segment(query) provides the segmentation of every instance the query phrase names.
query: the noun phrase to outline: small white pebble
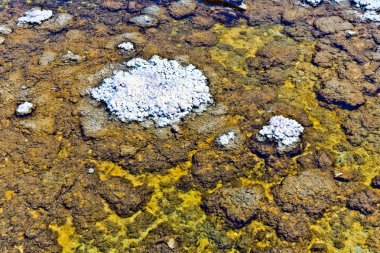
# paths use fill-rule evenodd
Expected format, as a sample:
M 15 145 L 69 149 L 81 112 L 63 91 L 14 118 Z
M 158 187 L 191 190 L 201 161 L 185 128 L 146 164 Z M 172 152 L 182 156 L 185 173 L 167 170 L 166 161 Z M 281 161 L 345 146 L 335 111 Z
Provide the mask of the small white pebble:
M 0 34 L 7 35 L 11 33 L 12 33 L 13 30 L 12 29 L 10 26 L 4 24 L 0 24 Z
M 93 169 L 95 168 L 89 168 L 88 170 L 88 174 L 93 174 L 95 170 Z
M 34 105 L 32 103 L 28 102 L 25 102 L 21 104 L 17 107 L 16 112 L 17 114 L 21 116 L 30 114 L 33 110 L 34 109 Z
M 134 50 L 134 45 L 130 42 L 124 42 L 118 45 L 118 47 L 119 49 L 129 52 Z
M 174 249 L 175 247 L 175 243 L 176 243 L 174 238 L 169 238 L 167 242 L 167 244 L 170 249 Z

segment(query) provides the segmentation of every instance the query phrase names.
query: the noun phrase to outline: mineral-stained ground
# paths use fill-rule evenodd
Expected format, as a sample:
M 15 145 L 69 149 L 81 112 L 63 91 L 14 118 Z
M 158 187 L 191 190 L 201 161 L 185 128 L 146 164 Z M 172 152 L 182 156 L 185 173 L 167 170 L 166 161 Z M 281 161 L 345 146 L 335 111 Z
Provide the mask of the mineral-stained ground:
M 326 1 L 315 7 L 292 0 L 246 0 L 247 11 L 214 1 L 149 1 L 105 0 L 90 1 L 40 0 L 36 1 L 0 0 L 0 90 L 0 252 L 363 252 L 379 252 L 380 246 L 380 40 L 379 23 L 361 20 L 353 11 L 352 5 Z M 89 89 L 96 87 L 124 62 L 136 57 L 147 59 L 154 55 L 193 64 L 207 76 L 214 103 L 203 113 L 190 115 L 174 127 L 156 128 L 148 124 L 124 123 L 113 118 L 107 111 L 105 105 L 90 98 Z M 305 128 L 298 147 L 290 152 L 277 152 L 273 144 L 256 141 L 257 133 L 277 114 L 298 121 Z M 33 7 L 52 10 L 54 16 L 40 25 L 21 27 L 16 26 L 16 20 Z M 214 142 L 218 137 L 232 131 L 236 134 L 233 145 L 222 147 Z M 34 105 L 31 114 L 19 116 L 16 112 L 17 106 L 27 101 Z M 132 42 L 136 50 L 128 53 L 120 51 L 117 45 L 123 42 Z

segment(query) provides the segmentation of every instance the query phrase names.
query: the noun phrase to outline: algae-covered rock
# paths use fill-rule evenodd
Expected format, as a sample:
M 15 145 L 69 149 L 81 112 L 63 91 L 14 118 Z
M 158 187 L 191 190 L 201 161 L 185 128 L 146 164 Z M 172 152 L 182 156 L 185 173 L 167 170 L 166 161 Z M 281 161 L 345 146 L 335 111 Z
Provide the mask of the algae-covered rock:
M 195 10 L 197 6 L 197 2 L 193 0 L 178 0 L 180 1 L 175 1 L 171 3 L 169 7 L 169 11 L 172 16 L 177 19 L 180 19 L 185 17 L 193 13 Z
M 318 93 L 321 99 L 322 99 L 328 103 L 336 104 L 344 108 L 348 109 L 352 109 L 356 108 L 365 103 L 365 99 L 363 95 L 360 90 L 360 87 L 357 87 L 354 83 L 350 83 L 344 80 L 331 79 L 323 83 L 321 88 Z
M 276 232 L 280 238 L 290 242 L 298 242 L 310 239 L 312 235 L 308 225 L 307 222 L 302 219 L 302 217 L 289 215 L 282 216 L 276 228 Z
M 330 208 L 335 204 L 339 203 L 340 196 L 340 192 L 332 176 L 327 173 L 322 172 L 318 170 L 308 170 L 302 172 L 298 175 L 286 177 L 280 185 L 273 188 L 273 192 L 276 202 L 284 212 L 304 212 L 312 217 L 320 217 L 323 215 L 324 211 Z
M 224 187 L 217 190 L 213 193 L 205 196 L 201 207 L 209 213 L 213 213 L 225 220 L 227 224 L 233 227 L 238 228 L 243 226 L 253 219 L 256 218 L 263 204 L 265 203 L 266 199 L 263 188 L 258 185 L 251 185 L 253 186 L 231 187 Z
M 249 153 L 239 156 L 239 159 L 236 159 L 236 153 L 228 153 L 223 151 L 207 150 L 200 150 L 194 154 L 192 161 L 193 161 L 193 165 L 190 168 L 191 174 L 195 180 L 195 182 L 199 183 L 202 187 L 207 189 L 215 187 L 218 182 L 227 182 L 232 181 L 242 175 L 246 174 L 245 169 L 250 168 L 254 166 L 256 162 L 253 158 Z
M 350 195 L 347 205 L 350 209 L 356 210 L 366 215 L 368 215 L 373 213 L 377 210 L 378 212 L 379 210 L 378 204 L 380 204 L 380 195 L 375 192 L 375 191 L 368 189 L 367 190 L 359 191 L 354 193 Z
M 250 72 L 250 75 L 257 77 L 265 84 L 282 85 L 289 76 L 290 75 L 289 71 L 295 64 L 299 54 L 295 44 L 288 41 L 282 40 L 274 41 L 267 44 L 258 50 L 255 57 L 250 57 L 246 59 L 248 70 L 256 72 Z
M 158 21 L 155 17 L 148 15 L 144 15 L 146 14 L 142 15 L 141 15 L 130 18 L 129 21 L 130 22 L 137 25 L 138 26 L 146 28 L 150 27 L 154 27 L 158 25 Z
M 150 189 L 144 186 L 140 186 L 134 187 L 131 182 L 123 178 L 119 177 L 113 177 L 110 179 L 102 182 L 100 186 L 100 193 L 103 198 L 107 201 L 112 209 L 120 216 L 124 217 L 128 217 L 139 210 L 143 208 L 146 203 L 149 199 L 151 193 Z
M 371 184 L 373 188 L 379 189 L 380 187 L 380 175 L 376 176 L 371 180 Z

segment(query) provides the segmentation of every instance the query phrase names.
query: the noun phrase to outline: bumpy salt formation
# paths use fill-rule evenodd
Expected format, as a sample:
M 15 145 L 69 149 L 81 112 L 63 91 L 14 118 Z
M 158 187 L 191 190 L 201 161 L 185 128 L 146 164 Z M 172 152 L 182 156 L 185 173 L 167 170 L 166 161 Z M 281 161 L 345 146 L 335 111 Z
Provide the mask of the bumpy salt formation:
M 40 24 L 44 21 L 52 17 L 53 16 L 53 12 L 50 10 L 42 10 L 38 8 L 34 8 L 36 9 L 32 9 L 24 13 L 24 16 L 19 18 L 17 21 L 17 25 L 20 26 L 22 26 L 26 24 Z
M 182 66 L 178 61 L 163 59 L 158 56 L 153 56 L 149 61 L 139 58 L 132 59 L 125 64 L 130 68 L 128 71 L 116 71 L 113 76 L 104 80 L 100 86 L 90 90 L 92 97 L 99 101 L 104 101 L 111 113 L 119 119 L 124 122 L 136 121 L 140 122 L 151 119 L 156 123 L 156 126 L 161 127 L 177 123 L 192 111 L 201 112 L 205 110 L 207 106 L 213 102 L 207 83 L 207 79 L 200 70 L 196 69 L 194 65 Z
M 312 6 L 316 6 L 322 2 L 322 0 L 304 0 L 302 1 Z
M 231 131 L 232 132 L 229 132 L 218 137 L 216 140 L 217 145 L 222 146 L 226 146 L 232 142 L 235 141 L 236 137 L 236 133 Z
M 356 5 L 356 6 L 367 10 L 378 11 L 380 10 L 380 1 L 378 0 L 353 0 L 353 1 Z
M 285 117 L 281 116 L 275 116 L 270 119 L 269 125 L 265 126 L 259 131 L 259 135 L 258 137 L 259 141 L 272 141 L 276 142 L 279 149 L 284 149 L 291 146 L 299 141 L 299 137 L 305 129 L 296 121 Z

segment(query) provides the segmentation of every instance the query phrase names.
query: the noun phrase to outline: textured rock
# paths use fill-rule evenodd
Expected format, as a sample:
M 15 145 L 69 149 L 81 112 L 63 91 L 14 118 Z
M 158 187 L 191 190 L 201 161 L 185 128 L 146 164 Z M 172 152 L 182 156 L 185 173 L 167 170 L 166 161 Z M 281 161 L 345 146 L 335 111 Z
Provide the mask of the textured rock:
M 379 176 L 375 176 L 371 181 L 371 186 L 374 188 L 379 189 L 380 187 L 380 176 L 378 175 Z
M 0 24 L 0 34 L 7 35 L 13 32 L 12 28 L 8 25 L 2 24 Z
M 311 233 L 307 223 L 300 218 L 301 217 L 293 216 L 283 216 L 277 226 L 276 231 L 279 237 L 287 241 L 292 242 L 297 242 L 309 239 L 311 238 Z
M 143 208 L 146 203 L 149 199 L 151 192 L 147 187 L 141 186 L 134 187 L 131 182 L 123 178 L 119 177 L 113 177 L 110 179 L 102 182 L 100 186 L 100 195 L 109 203 L 111 207 L 119 216 L 124 217 L 128 217 L 139 210 Z
M 109 110 L 119 119 L 124 122 L 153 120 L 157 126 L 161 127 L 177 123 L 192 111 L 203 112 L 212 101 L 207 84 L 207 80 L 203 73 L 192 65 L 182 66 L 177 61 L 164 59 L 154 55 L 149 61 L 138 58 L 133 59 L 126 64 L 131 68 L 127 71 L 118 71 L 111 77 L 104 80 L 101 86 L 91 90 L 91 94 L 95 99 L 105 102 Z
M 67 63 L 79 63 L 85 60 L 85 57 L 83 57 L 79 55 L 77 55 L 70 51 L 69 51 L 61 57 L 62 62 Z
M 177 19 L 180 19 L 185 17 L 193 13 L 195 10 L 197 6 L 197 2 L 193 0 L 179 0 L 181 1 L 176 1 L 171 3 L 169 7 L 169 11 L 172 16 Z
M 313 217 L 321 217 L 324 211 L 329 208 L 334 204 L 339 202 L 339 191 L 334 180 L 330 175 L 317 170 L 307 170 L 298 175 L 287 177 L 280 185 L 273 188 L 273 192 L 276 201 L 283 211 L 290 212 L 304 212 Z
M 101 6 L 106 9 L 110 11 L 119 11 L 127 7 L 124 1 L 116 0 L 106 0 L 101 2 Z
M 59 13 L 55 17 L 44 23 L 41 27 L 44 28 L 48 29 L 48 30 L 53 32 L 57 32 L 61 31 L 66 28 L 74 17 L 71 14 L 67 13 Z
M 350 22 L 344 20 L 338 16 L 332 16 L 330 17 L 324 17 L 320 18 L 315 21 L 315 26 L 324 34 L 330 34 L 335 33 L 339 31 L 351 30 L 355 28 L 354 27 Z
M 194 31 L 185 39 L 187 40 L 185 41 L 194 46 L 203 46 L 210 47 L 215 45 L 218 43 L 218 39 L 214 32 L 208 31 Z
M 258 50 L 255 57 L 250 57 L 246 60 L 248 69 L 255 72 L 249 74 L 260 79 L 261 83 L 267 84 L 282 85 L 289 76 L 289 71 L 296 63 L 299 54 L 295 44 L 288 41 L 281 40 L 277 41 L 274 41 L 267 44 Z
M 234 187 L 232 188 L 228 187 L 224 187 L 217 190 L 213 193 L 205 197 L 203 201 L 202 206 L 208 213 L 213 213 L 220 217 L 224 218 L 229 225 L 233 227 L 238 228 L 243 226 L 256 217 L 262 206 L 266 200 L 264 190 L 261 186 L 257 185 L 252 186 Z
M 149 15 L 138 15 L 140 16 L 136 16 L 129 19 L 130 22 L 137 25 L 138 26 L 146 28 L 151 27 L 157 26 L 158 25 L 158 21 L 156 18 Z
M 256 163 L 252 156 L 248 153 L 243 155 L 241 153 L 237 159 L 237 154 L 211 149 L 213 150 L 201 150 L 195 153 L 192 160 L 192 165 L 190 169 L 191 174 L 197 183 L 201 185 L 202 187 L 207 189 L 212 188 L 216 186 L 219 181 L 224 183 L 232 181 L 237 178 L 241 176 L 246 175 L 244 169 L 248 168 L 252 168 Z
M 349 198 L 347 205 L 350 209 L 356 210 L 366 215 L 368 215 L 373 213 L 377 210 L 379 210 L 378 204 L 380 204 L 380 196 L 373 191 L 368 189 L 369 190 L 365 190 L 353 193 Z
M 43 66 L 47 66 L 50 62 L 54 61 L 57 55 L 55 52 L 49 51 L 45 51 L 39 60 L 39 65 Z
M 365 100 L 363 95 L 355 84 L 350 83 L 344 80 L 332 79 L 323 83 L 321 90 L 318 93 L 321 98 L 328 103 L 336 104 L 341 106 L 341 107 L 350 109 L 355 108 L 365 103 Z

